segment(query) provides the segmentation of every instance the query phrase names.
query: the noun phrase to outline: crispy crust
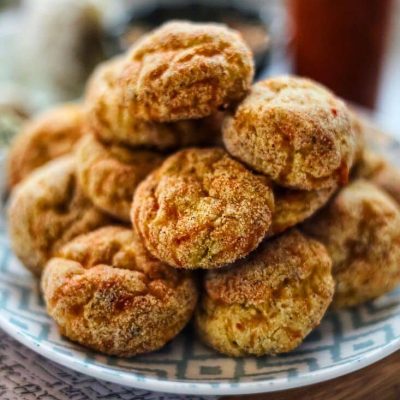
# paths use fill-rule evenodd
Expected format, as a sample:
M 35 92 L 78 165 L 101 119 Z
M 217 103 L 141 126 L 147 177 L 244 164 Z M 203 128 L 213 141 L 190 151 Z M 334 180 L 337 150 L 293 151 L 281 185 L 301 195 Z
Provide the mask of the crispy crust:
M 169 267 L 151 256 L 131 229 L 114 226 L 109 226 L 76 238 L 58 251 L 57 257 L 50 260 L 45 269 L 42 279 L 42 288 L 49 313 L 56 321 L 63 335 L 85 346 L 106 354 L 128 357 L 159 349 L 179 333 L 190 319 L 197 301 L 197 289 L 194 281 L 190 274 Z
M 215 24 L 193 23 L 182 21 L 175 21 L 164 24 L 136 43 L 128 57 L 129 62 L 123 74 L 122 85 L 124 87 L 125 99 L 136 111 L 138 116 L 143 119 L 164 122 L 205 117 L 242 99 L 250 87 L 255 72 L 251 52 L 239 34 L 223 25 Z
M 268 176 L 279 185 L 297 189 L 312 190 L 332 187 L 337 184 L 347 183 L 348 174 L 353 162 L 355 147 L 355 134 L 350 125 L 349 113 L 344 103 L 323 87 L 309 80 L 293 77 L 278 77 L 256 83 L 247 97 L 239 106 L 233 116 L 227 116 L 223 126 L 223 138 L 227 151 L 256 170 Z
M 361 158 L 354 169 L 353 174 L 355 178 L 363 178 L 375 184 L 395 199 L 398 204 L 400 204 L 400 170 L 387 162 L 384 157 L 371 151 L 372 150 L 365 149 L 362 154 Z
M 12 188 L 35 169 L 53 159 L 71 152 L 75 144 L 81 137 L 84 131 L 84 122 L 82 106 L 77 104 L 64 104 L 48 111 L 40 115 L 36 118 L 28 122 L 24 128 L 14 139 L 9 151 L 7 168 L 8 176 L 8 184 Z
M 291 351 L 300 344 L 308 333 L 319 324 L 332 299 L 334 288 L 334 284 L 331 272 L 331 260 L 323 245 L 303 235 L 295 229 L 273 240 L 266 242 L 247 258 L 236 263 L 228 268 L 216 271 L 210 271 L 205 274 L 203 296 L 195 317 L 196 327 L 201 338 L 206 344 L 223 353 L 233 356 L 276 354 Z
M 149 251 L 160 260 L 179 268 L 215 268 L 234 261 L 244 256 L 256 248 L 269 228 L 273 207 L 273 195 L 270 186 L 261 178 L 254 175 L 239 163 L 229 157 L 224 150 L 215 148 L 209 149 L 189 149 L 181 151 L 169 157 L 158 170 L 149 175 L 147 179 L 140 184 L 135 194 L 132 210 L 132 221 Z
M 309 191 L 290 189 L 274 185 L 274 189 L 275 209 L 273 214 L 272 223 L 266 236 L 272 236 L 282 232 L 302 222 L 314 214 L 318 210 L 326 204 L 337 188 L 337 186 L 330 188 Z
M 336 290 L 334 300 L 334 307 L 340 307 L 353 306 L 382 295 L 395 287 L 400 281 L 400 211 L 396 203 L 387 195 L 376 186 L 366 181 L 357 180 L 340 191 L 327 208 L 323 210 L 305 224 L 304 230 L 325 244 L 333 260 L 333 273 L 336 283 Z
M 139 183 L 154 169 L 159 166 L 164 158 L 164 156 L 155 151 L 145 150 L 136 150 L 116 145 L 107 145 L 102 143 L 92 135 L 86 135 L 79 143 L 76 150 L 77 168 L 77 174 L 80 184 L 86 195 L 90 198 L 94 205 L 113 216 L 123 221 L 130 221 L 130 210 L 134 192 Z
M 101 64 L 97 68 L 90 79 L 86 89 L 85 106 L 89 128 L 104 142 L 125 145 L 133 147 L 143 147 L 161 150 L 167 150 L 194 145 L 204 145 L 213 143 L 220 135 L 221 127 L 214 124 L 214 118 L 209 122 L 209 118 L 193 121 L 178 121 L 174 123 L 160 123 L 138 119 L 135 111 L 124 102 L 119 82 L 121 72 L 126 63 L 124 58 L 119 57 Z
M 75 162 L 72 156 L 64 156 L 50 162 L 35 171 L 15 188 L 12 194 L 8 211 L 9 227 L 9 234 L 14 252 L 27 268 L 37 275 L 41 274 L 47 260 L 64 244 L 78 235 L 88 232 L 106 224 L 110 223 L 110 218 L 94 207 L 90 201 L 83 194 L 76 181 L 75 170 Z

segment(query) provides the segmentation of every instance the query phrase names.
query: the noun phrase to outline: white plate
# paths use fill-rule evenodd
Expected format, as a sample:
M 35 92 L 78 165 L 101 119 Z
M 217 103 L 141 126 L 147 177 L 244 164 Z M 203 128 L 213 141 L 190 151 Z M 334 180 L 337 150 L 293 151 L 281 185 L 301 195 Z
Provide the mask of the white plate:
M 274 391 L 303 386 L 331 379 L 351 372 L 378 361 L 400 348 L 400 288 L 375 301 L 351 310 L 329 313 L 320 325 L 297 350 L 287 355 L 272 357 L 234 359 L 222 356 L 204 347 L 194 339 L 190 327 L 161 351 L 143 356 L 129 359 L 101 356 L 61 338 L 55 325 L 46 314 L 43 302 L 39 294 L 38 283 L 21 265 L 10 250 L 6 232 L 6 226 L 3 216 L 0 221 L 0 326 L 14 338 L 38 353 L 64 366 L 101 379 L 125 385 L 154 391 L 203 395 L 243 394 Z M 390 137 L 375 134 L 372 141 L 375 148 L 382 151 L 395 162 L 400 163 L 400 148 L 398 143 Z

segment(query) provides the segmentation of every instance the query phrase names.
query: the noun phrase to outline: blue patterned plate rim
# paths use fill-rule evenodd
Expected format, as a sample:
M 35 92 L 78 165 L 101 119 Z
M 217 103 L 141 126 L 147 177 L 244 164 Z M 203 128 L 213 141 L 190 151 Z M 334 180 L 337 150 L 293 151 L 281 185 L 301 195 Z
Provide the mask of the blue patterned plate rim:
M 213 383 L 193 381 L 165 380 L 144 376 L 134 373 L 110 374 L 105 368 L 94 365 L 77 363 L 69 356 L 59 353 L 24 334 L 16 330 L 14 326 L 4 319 L 0 313 L 0 327 L 7 333 L 16 340 L 40 355 L 58 364 L 92 377 L 133 388 L 176 394 L 197 395 L 235 395 L 263 393 L 286 390 L 315 384 L 346 375 L 373 364 L 400 349 L 400 338 L 385 346 L 369 352 L 363 357 L 349 363 L 312 372 L 298 380 L 289 381 L 283 378 L 256 382 L 249 382 Z

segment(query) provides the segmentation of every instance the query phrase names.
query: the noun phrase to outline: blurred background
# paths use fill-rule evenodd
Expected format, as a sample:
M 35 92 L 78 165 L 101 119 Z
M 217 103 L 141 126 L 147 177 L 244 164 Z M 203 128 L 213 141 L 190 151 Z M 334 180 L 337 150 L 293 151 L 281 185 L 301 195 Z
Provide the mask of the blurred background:
M 158 0 L 0 0 L 0 136 L 5 143 L 29 116 L 55 103 L 77 99 L 82 95 L 86 80 L 97 63 L 127 49 L 144 33 L 169 19 L 189 19 L 197 21 L 220 21 L 240 30 L 254 53 L 257 70 L 256 79 L 289 72 L 312 78 L 326 85 L 348 101 L 370 112 L 383 128 L 400 137 L 400 0 L 255 0 L 251 1 L 203 0 Z

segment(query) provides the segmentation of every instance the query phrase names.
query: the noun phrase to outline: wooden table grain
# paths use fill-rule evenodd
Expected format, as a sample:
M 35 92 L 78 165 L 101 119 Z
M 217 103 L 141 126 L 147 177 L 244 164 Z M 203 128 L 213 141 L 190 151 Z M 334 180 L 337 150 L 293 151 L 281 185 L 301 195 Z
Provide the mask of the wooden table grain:
M 239 399 L 248 400 L 400 400 L 400 350 L 390 356 L 370 366 L 340 378 L 307 387 L 287 391 L 255 395 L 231 397 L 224 397 L 223 400 L 235 400 Z

